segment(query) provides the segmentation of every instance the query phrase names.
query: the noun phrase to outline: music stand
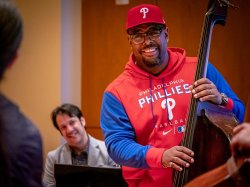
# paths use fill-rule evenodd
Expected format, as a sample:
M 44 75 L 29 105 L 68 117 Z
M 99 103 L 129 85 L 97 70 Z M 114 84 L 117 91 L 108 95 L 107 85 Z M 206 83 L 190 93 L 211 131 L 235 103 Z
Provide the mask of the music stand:
M 128 186 L 122 176 L 122 172 L 120 168 L 102 167 L 79 166 L 72 165 L 56 164 L 55 164 L 55 174 L 56 186 L 59 187 L 72 187 L 70 186 L 79 187 L 126 187 Z

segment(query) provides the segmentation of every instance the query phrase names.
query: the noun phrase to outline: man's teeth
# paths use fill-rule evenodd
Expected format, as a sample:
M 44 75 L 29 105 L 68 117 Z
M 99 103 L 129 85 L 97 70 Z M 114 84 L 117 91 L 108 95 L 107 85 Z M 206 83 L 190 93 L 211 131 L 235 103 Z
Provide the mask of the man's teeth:
M 155 48 L 149 48 L 144 50 L 146 52 L 152 52 L 156 50 Z

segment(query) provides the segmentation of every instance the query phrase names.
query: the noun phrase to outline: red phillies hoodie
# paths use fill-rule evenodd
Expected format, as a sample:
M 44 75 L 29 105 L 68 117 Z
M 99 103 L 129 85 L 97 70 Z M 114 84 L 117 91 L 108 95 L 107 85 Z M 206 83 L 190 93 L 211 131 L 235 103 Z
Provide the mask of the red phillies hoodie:
M 130 186 L 154 186 L 161 187 L 172 186 L 172 169 L 168 168 L 163 168 L 161 161 L 164 150 L 180 144 L 184 132 L 191 93 L 188 88 L 193 82 L 197 62 L 197 58 L 191 57 L 186 57 L 185 50 L 178 48 L 168 48 L 169 60 L 167 67 L 160 75 L 156 76 L 149 74 L 136 66 L 133 55 L 131 55 L 124 72 L 113 81 L 106 89 L 103 98 L 101 117 L 101 127 L 104 133 L 105 141 L 109 154 L 114 161 L 122 165 L 124 179 L 125 178 Z M 208 78 L 216 84 L 219 84 L 223 92 L 235 99 L 239 104 L 240 109 L 240 101 L 231 90 L 227 83 L 215 68 L 210 63 L 208 66 Z

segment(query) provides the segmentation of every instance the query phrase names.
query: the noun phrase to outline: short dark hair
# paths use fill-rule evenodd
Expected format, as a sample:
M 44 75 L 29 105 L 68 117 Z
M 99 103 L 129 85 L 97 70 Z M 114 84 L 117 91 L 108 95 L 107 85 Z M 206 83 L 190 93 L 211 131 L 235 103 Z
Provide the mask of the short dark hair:
M 82 117 L 83 117 L 81 110 L 75 105 L 67 103 L 63 104 L 62 105 L 57 107 L 52 111 L 51 115 L 51 119 L 54 126 L 57 130 L 59 130 L 58 123 L 57 125 L 56 119 L 57 115 L 65 114 L 69 116 L 70 117 L 78 117 L 80 119 Z
M 9 0 L 0 0 L 0 80 L 1 80 L 6 69 L 16 56 L 17 50 L 20 46 L 23 35 L 23 28 L 22 19 L 15 5 Z

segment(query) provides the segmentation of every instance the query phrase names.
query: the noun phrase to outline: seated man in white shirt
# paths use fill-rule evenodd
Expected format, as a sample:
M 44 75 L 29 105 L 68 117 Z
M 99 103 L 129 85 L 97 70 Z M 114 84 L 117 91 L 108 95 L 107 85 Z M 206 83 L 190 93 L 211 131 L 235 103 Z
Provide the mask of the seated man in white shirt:
M 55 128 L 59 131 L 66 141 L 66 143 L 60 146 L 56 149 L 48 153 L 44 169 L 43 182 L 44 186 L 56 186 L 55 182 L 54 171 L 54 164 L 84 165 L 99 167 L 119 167 L 108 155 L 104 141 L 98 140 L 88 134 L 85 129 L 86 123 L 81 111 L 77 106 L 70 104 L 63 104 L 52 111 L 51 115 L 51 119 Z

